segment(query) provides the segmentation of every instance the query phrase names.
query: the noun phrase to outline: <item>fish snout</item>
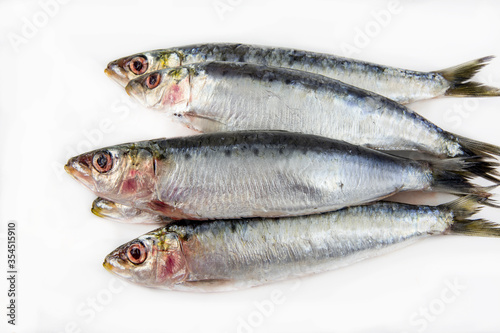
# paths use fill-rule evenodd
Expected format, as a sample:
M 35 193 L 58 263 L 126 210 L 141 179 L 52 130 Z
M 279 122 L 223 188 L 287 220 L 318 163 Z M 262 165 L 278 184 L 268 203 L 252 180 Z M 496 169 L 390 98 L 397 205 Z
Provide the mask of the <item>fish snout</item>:
M 126 85 L 125 89 L 128 95 L 132 97 L 138 98 L 139 87 L 138 89 L 139 84 L 135 81 L 131 81 Z
M 104 71 L 106 75 L 115 81 L 122 86 L 126 86 L 129 80 L 127 73 L 122 67 L 124 64 L 115 61 L 110 63 L 109 63 Z
M 92 190 L 94 190 L 94 182 L 91 169 L 92 167 L 92 157 L 89 155 L 84 155 L 71 158 L 64 167 L 64 168 L 69 174 L 82 183 L 87 187 Z
M 113 268 L 112 264 L 106 259 L 105 260 L 103 263 L 103 267 L 107 270 L 111 272 L 112 272 L 112 268 Z
M 150 106 L 147 101 L 147 94 L 142 86 L 141 82 L 139 82 L 136 80 L 132 80 L 126 85 L 125 89 L 128 95 L 130 96 L 140 103 L 144 105 L 149 107 Z
M 113 202 L 101 198 L 97 198 L 99 199 L 94 200 L 91 210 L 92 213 L 99 217 L 105 218 L 108 217 L 115 218 L 119 218 L 118 214 L 110 214 L 117 211 L 116 204 Z
M 109 64 L 108 66 L 104 71 L 107 76 L 112 77 L 114 75 L 114 71 L 109 67 Z
M 105 257 L 103 264 L 103 267 L 110 272 L 114 273 L 121 277 L 125 278 L 129 278 L 131 273 L 129 268 L 120 257 L 120 253 L 117 249 Z

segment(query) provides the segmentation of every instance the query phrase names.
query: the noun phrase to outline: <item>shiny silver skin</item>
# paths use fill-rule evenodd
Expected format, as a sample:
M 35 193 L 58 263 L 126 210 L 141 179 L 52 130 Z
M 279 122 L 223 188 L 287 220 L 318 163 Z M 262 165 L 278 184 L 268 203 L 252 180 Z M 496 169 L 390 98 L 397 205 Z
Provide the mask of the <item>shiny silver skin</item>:
M 390 98 L 400 103 L 409 103 L 414 101 L 442 96 L 455 84 L 447 79 L 447 71 L 425 72 L 395 68 L 337 56 L 292 49 L 238 44 L 221 44 L 201 44 L 150 51 L 132 55 L 110 62 L 105 71 L 108 75 L 121 85 L 125 86 L 127 82 L 139 76 L 130 71 L 131 60 L 137 57 L 141 57 L 147 61 L 147 70 L 142 74 L 147 74 L 155 70 L 195 63 L 214 61 L 243 62 L 275 67 L 281 67 L 310 72 L 327 76 Z M 492 58 L 477 59 L 476 71 Z
M 182 66 L 174 69 L 167 69 L 156 72 L 162 77 L 159 83 L 154 89 L 148 88 L 147 75 L 131 81 L 127 86 L 127 92 L 146 106 L 167 112 L 192 129 L 206 133 L 243 130 L 283 130 L 318 135 L 376 149 L 389 150 L 410 150 L 419 151 L 442 157 L 447 156 L 452 157 L 466 154 L 458 138 L 435 125 L 406 107 L 389 99 L 326 77 L 305 72 L 247 64 L 214 62 Z
M 140 210 L 136 208 L 117 203 L 103 198 L 96 198 L 93 203 L 91 209 L 92 213 L 99 217 L 118 222 L 138 224 L 165 224 L 171 222 L 171 220 L 163 216 Z
M 315 215 L 275 219 L 265 218 L 207 221 L 178 221 L 144 235 L 120 247 L 108 255 L 104 261 L 104 268 L 131 282 L 150 287 L 197 292 L 226 291 L 251 287 L 275 281 L 293 278 L 334 269 L 391 251 L 432 235 L 448 232 L 455 217 L 455 212 L 446 205 L 431 207 L 379 202 L 374 204 L 347 208 L 338 211 Z M 132 264 L 126 257 L 128 246 L 140 241 L 147 249 L 147 258 L 142 264 Z
M 281 131 L 257 132 L 240 132 L 218 133 L 168 139 L 160 139 L 120 145 L 97 150 L 71 158 L 66 166 L 66 170 L 98 196 L 118 203 L 177 219 L 211 219 L 261 216 L 270 217 L 312 214 L 377 200 L 401 191 L 422 190 L 434 190 L 456 193 L 482 192 L 459 175 L 436 169 L 428 163 L 397 157 L 373 150 L 321 137 Z M 113 157 L 113 167 L 106 173 L 98 173 L 91 162 L 95 156 L 109 151 Z M 447 177 L 451 174 L 451 186 L 445 178 L 444 186 L 435 180 L 436 175 Z M 453 169 L 459 167 L 453 163 Z

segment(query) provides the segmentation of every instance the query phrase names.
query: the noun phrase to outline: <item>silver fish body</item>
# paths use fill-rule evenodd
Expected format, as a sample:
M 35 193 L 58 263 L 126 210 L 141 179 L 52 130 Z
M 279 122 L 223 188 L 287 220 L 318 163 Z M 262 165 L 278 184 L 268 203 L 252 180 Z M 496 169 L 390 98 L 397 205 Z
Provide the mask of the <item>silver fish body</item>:
M 179 53 L 184 54 L 182 64 L 188 64 L 212 61 L 239 62 L 264 65 L 265 66 L 286 68 L 323 75 L 346 83 L 387 97 L 403 104 L 423 99 L 427 99 L 443 95 L 449 87 L 446 79 L 440 74 L 433 72 L 420 72 L 395 68 L 331 55 L 283 48 L 277 48 L 258 46 L 229 44 L 223 45 L 209 45 L 180 48 Z
M 470 78 L 493 57 L 485 57 L 446 70 L 430 72 L 423 72 L 390 67 L 331 55 L 292 49 L 240 44 L 199 44 L 145 52 L 122 58 L 110 63 L 105 72 L 124 86 L 132 79 L 138 76 L 149 73 L 155 70 L 202 62 L 216 61 L 253 63 L 273 67 L 280 67 L 310 72 L 327 76 L 390 98 L 400 103 L 409 103 L 413 101 L 437 97 L 444 95 L 469 96 L 498 96 L 499 90 L 495 88 L 487 87 L 474 82 L 469 82 Z
M 464 153 L 460 143 L 457 138 L 405 107 L 389 99 L 326 77 L 298 71 L 247 64 L 214 62 L 190 65 L 159 71 L 158 85 L 152 89 L 148 87 L 147 76 L 129 82 L 127 91 L 147 106 L 174 114 L 176 118 L 191 128 L 206 133 L 225 131 L 250 130 L 283 130 L 323 136 L 377 149 L 392 150 L 417 150 L 440 156 L 457 156 Z
M 101 197 L 125 205 L 178 219 L 205 219 L 302 215 L 323 212 L 377 200 L 401 191 L 422 190 L 433 190 L 459 194 L 476 193 L 489 197 L 483 190 L 469 183 L 460 159 L 442 162 L 438 165 L 398 157 L 362 147 L 321 137 L 280 131 L 258 132 L 240 132 L 216 133 L 187 137 L 153 140 L 115 146 L 87 153 L 70 159 L 66 167 L 67 171 Z
M 438 207 L 416 206 L 394 203 L 378 203 L 347 208 L 334 212 L 316 215 L 275 219 L 266 218 L 196 222 L 188 221 L 174 222 L 123 245 L 106 257 L 104 264 L 106 268 L 132 282 L 148 286 L 173 290 L 202 291 L 224 291 L 245 288 L 275 281 L 308 275 L 334 269 L 408 245 L 415 241 L 432 235 L 450 232 L 484 236 L 500 236 L 500 230 L 485 221 L 470 221 L 466 219 L 477 209 L 477 203 L 465 198 Z M 127 259 L 131 244 L 145 253 L 133 266 Z
M 415 212 L 405 212 L 401 214 L 392 214 L 391 219 L 387 216 L 391 211 L 401 212 L 395 209 L 394 204 L 382 203 L 373 205 L 352 207 L 332 213 L 274 220 L 267 219 L 235 221 L 217 221 L 212 223 L 194 224 L 175 224 L 163 229 L 164 232 L 172 232 L 179 235 L 184 256 L 189 272 L 183 284 L 176 286 L 179 290 L 202 287 L 205 281 L 209 281 L 208 287 L 214 286 L 214 280 L 221 289 L 249 287 L 272 281 L 283 280 L 334 269 L 387 252 L 398 245 L 407 245 L 418 239 L 426 237 L 433 233 L 441 233 L 446 229 L 451 221 L 451 217 L 426 212 L 423 219 Z
M 233 145 L 206 146 L 202 149 L 194 149 L 189 152 L 196 161 L 194 167 L 187 163 L 184 154 L 171 150 L 172 160 L 165 164 L 159 163 L 157 167 L 159 201 L 166 203 L 178 203 L 182 210 L 188 217 L 198 219 L 226 218 L 260 216 L 282 216 L 307 214 L 327 211 L 384 197 L 396 192 L 420 188 L 430 188 L 432 182 L 430 173 L 420 165 L 360 151 L 349 150 L 345 147 L 313 147 L 316 143 L 296 141 L 292 149 L 289 141 L 281 146 L 279 140 L 260 135 L 250 135 L 249 138 Z M 211 154 L 205 155 L 208 149 L 214 150 Z M 175 169 L 170 168 L 170 163 L 176 165 Z

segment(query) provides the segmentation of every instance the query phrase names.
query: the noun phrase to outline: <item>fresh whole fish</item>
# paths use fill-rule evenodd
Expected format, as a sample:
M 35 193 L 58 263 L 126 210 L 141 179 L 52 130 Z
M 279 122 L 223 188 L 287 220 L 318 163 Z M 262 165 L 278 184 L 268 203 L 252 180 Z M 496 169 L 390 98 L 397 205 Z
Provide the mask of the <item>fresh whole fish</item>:
M 473 220 L 467 219 L 479 208 L 478 197 L 467 196 L 450 203 L 434 207 L 381 202 L 369 205 L 346 208 L 335 212 L 314 215 L 276 219 L 265 218 L 207 221 L 177 221 L 155 230 L 119 247 L 105 258 L 103 265 L 106 269 L 131 282 L 144 286 L 175 290 L 205 292 L 216 291 L 226 291 L 251 287 L 274 281 L 293 278 L 334 269 L 396 249 L 432 235 L 447 234 L 461 234 L 479 236 L 500 237 L 500 227 L 484 220 Z
M 270 68 L 258 65 L 216 62 L 182 66 L 174 69 L 161 70 L 131 81 L 127 86 L 127 92 L 146 106 L 168 111 L 191 128 L 206 133 L 243 130 L 283 130 L 318 135 L 382 150 L 408 150 L 419 151 L 441 157 L 474 156 L 488 157 L 500 154 L 500 147 L 468 139 L 445 131 L 409 109 L 389 99 L 320 75 L 280 68 Z M 481 165 L 489 170 L 490 180 L 496 181 L 493 162 L 485 162 Z
M 175 219 L 209 219 L 251 217 L 255 216 L 272 217 L 318 213 L 377 200 L 401 191 L 425 190 L 464 194 L 474 193 L 486 197 L 490 195 L 484 188 L 476 187 L 467 181 L 469 173 L 462 168 L 474 165 L 475 160 L 454 159 L 438 161 L 434 164 L 402 158 L 343 142 L 316 136 L 280 131 L 258 132 L 240 132 L 218 133 L 168 139 L 160 139 L 119 145 L 90 152 L 71 158 L 65 167 L 68 172 L 97 195 L 108 200 Z
M 498 96 L 500 92 L 497 88 L 492 88 L 470 80 L 472 76 L 490 61 L 494 57 L 485 57 L 443 70 L 431 72 L 421 72 L 390 67 L 331 55 L 292 49 L 236 44 L 200 44 L 188 46 L 157 50 L 131 55 L 109 63 L 105 71 L 109 76 L 124 86 L 132 79 L 156 70 L 194 63 L 214 61 L 239 62 L 258 64 L 273 67 L 281 67 L 310 72 L 327 76 L 390 98 L 400 103 L 408 103 L 419 100 L 433 98 L 446 95 L 451 96 Z

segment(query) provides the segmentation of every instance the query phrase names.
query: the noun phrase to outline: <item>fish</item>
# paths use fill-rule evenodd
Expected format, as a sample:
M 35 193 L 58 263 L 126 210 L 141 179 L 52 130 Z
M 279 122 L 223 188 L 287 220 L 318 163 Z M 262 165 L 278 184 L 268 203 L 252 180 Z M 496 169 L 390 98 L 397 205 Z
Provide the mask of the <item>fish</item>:
M 442 70 L 427 72 L 409 70 L 397 68 L 326 54 L 310 52 L 296 49 L 225 43 L 216 44 L 201 44 L 150 51 L 132 55 L 110 62 L 105 70 L 106 74 L 121 85 L 126 86 L 129 81 L 137 77 L 157 70 L 195 63 L 218 61 L 259 64 L 271 67 L 280 67 L 310 72 L 326 76 L 373 92 L 384 96 L 403 104 L 444 96 L 467 97 L 500 96 L 500 90 L 471 80 L 474 75 L 495 57 L 491 56 L 484 57 Z
M 171 222 L 167 217 L 147 212 L 139 210 L 139 209 L 108 200 L 99 197 L 95 199 L 92 205 L 91 212 L 99 217 L 118 222 L 141 224 L 165 224 Z
M 480 187 L 468 182 L 470 174 L 463 167 L 472 167 L 477 161 L 458 158 L 429 162 L 403 158 L 344 142 L 317 136 L 283 131 L 244 131 L 240 132 L 214 133 L 166 139 L 156 139 L 118 145 L 96 150 L 70 158 L 65 166 L 67 172 L 98 196 L 122 204 L 174 219 L 190 219 L 194 220 L 238 218 L 259 216 L 272 217 L 313 214 L 378 200 L 402 191 L 438 191 L 460 195 L 471 194 L 489 197 L 491 187 Z
M 198 292 L 210 292 L 239 290 L 277 281 L 301 277 L 331 270 L 398 249 L 433 235 L 450 234 L 493 237 L 500 237 L 500 226 L 483 219 L 469 219 L 481 206 L 484 199 L 473 195 L 459 198 L 455 201 L 437 206 L 415 206 L 401 203 L 379 202 L 370 205 L 350 207 L 338 211 L 306 216 L 279 218 L 263 218 L 204 221 L 176 221 L 141 236 L 119 247 L 106 256 L 103 265 L 107 270 L 128 281 L 142 286 L 172 290 Z
M 247 130 L 283 130 L 323 136 L 375 149 L 423 152 L 436 157 L 481 157 L 485 159 L 479 172 L 492 181 L 499 182 L 496 163 L 487 160 L 500 154 L 500 147 L 463 137 L 446 131 L 404 106 L 392 100 L 323 76 L 300 71 L 250 64 L 212 62 L 187 65 L 171 69 L 160 70 L 130 81 L 126 88 L 127 92 L 146 106 L 167 112 L 192 130 L 204 133 Z M 481 171 L 488 169 L 487 174 Z

